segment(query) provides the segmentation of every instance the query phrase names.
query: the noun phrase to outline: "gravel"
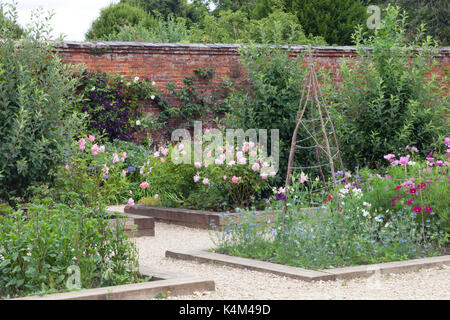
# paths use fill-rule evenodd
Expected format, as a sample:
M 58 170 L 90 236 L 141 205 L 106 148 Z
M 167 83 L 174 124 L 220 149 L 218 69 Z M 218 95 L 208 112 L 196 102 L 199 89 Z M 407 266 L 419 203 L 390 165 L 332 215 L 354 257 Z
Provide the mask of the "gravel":
M 214 246 L 212 238 L 214 232 L 161 223 L 155 223 L 155 237 L 141 237 L 134 240 L 138 246 L 140 264 L 164 271 L 177 272 L 214 280 L 217 288 L 214 292 L 195 292 L 191 295 L 171 297 L 169 299 L 199 300 L 204 299 L 263 299 L 267 300 L 274 299 L 379 299 L 434 299 L 445 300 L 450 299 L 450 268 L 446 266 L 401 274 L 390 274 L 347 280 L 307 282 L 259 272 L 228 267 L 178 260 L 165 257 L 165 251 L 169 249 L 191 250 L 209 248 Z M 124 206 L 109 209 L 120 211 Z

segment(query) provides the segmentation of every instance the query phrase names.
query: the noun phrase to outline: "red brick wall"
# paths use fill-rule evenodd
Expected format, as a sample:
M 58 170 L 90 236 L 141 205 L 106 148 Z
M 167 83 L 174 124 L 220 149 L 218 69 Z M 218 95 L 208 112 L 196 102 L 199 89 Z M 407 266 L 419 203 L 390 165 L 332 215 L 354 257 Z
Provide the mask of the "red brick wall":
M 227 78 L 243 83 L 246 79 L 246 74 L 241 68 L 238 50 L 239 45 L 227 44 L 208 45 L 204 44 L 169 44 L 112 42 L 106 43 L 99 42 L 95 43 L 85 42 L 66 42 L 57 47 L 65 62 L 75 64 L 83 64 L 92 70 L 116 72 L 131 78 L 150 74 L 158 89 L 166 91 L 167 82 L 174 82 L 177 87 L 182 87 L 183 79 L 187 76 L 193 76 L 196 68 L 213 68 L 218 73 L 212 80 L 213 86 L 205 80 L 198 85 L 199 89 L 209 90 L 213 87 L 217 87 L 223 79 Z M 313 54 L 317 68 L 324 67 L 333 72 L 335 78 L 339 78 L 339 66 L 343 58 L 357 55 L 354 47 L 313 47 Z M 448 74 L 450 62 L 450 48 L 439 49 L 437 58 L 440 63 L 434 70 L 439 74 Z M 157 112 L 157 108 L 149 101 L 145 101 L 144 106 L 145 111 Z M 295 46 L 290 49 L 294 55 L 306 49 L 302 46 Z
M 66 42 L 58 48 L 65 62 L 76 64 L 84 64 L 90 69 L 116 72 L 130 77 L 151 74 L 160 89 L 165 89 L 166 82 L 174 82 L 178 85 L 182 84 L 184 77 L 193 75 L 194 69 L 201 68 L 214 68 L 218 75 L 216 82 L 225 77 L 232 78 L 240 74 L 239 78 L 246 76 L 241 72 L 239 54 L 236 50 L 240 45 L 226 44 L 209 45 L 203 44 L 169 44 L 112 42 L 106 43 L 99 42 L 95 43 L 85 42 Z M 343 58 L 355 56 L 356 52 L 354 47 L 313 47 L 313 54 L 318 67 L 325 67 L 333 71 L 338 75 L 338 67 Z M 440 73 L 448 73 L 450 62 L 450 48 L 440 49 L 437 57 L 441 65 L 435 70 Z M 293 55 L 304 50 L 304 46 L 295 46 L 291 48 Z

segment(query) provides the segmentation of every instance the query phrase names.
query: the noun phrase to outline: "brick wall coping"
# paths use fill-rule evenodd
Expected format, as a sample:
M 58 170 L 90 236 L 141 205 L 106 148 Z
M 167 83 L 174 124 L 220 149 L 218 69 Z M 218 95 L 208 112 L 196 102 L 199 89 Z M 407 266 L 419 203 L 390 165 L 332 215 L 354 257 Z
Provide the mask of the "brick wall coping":
M 63 42 L 58 42 L 56 47 L 61 53 L 75 51 L 101 55 L 105 53 L 145 52 L 165 51 L 171 54 L 184 53 L 189 52 L 189 54 L 204 54 L 239 55 L 237 50 L 243 45 L 239 44 L 203 44 L 181 43 L 160 43 L 138 42 L 102 42 L 104 41 L 92 42 L 65 41 Z M 314 51 L 314 56 L 329 56 L 356 55 L 356 48 L 352 46 L 310 46 Z M 440 58 L 450 58 L 450 46 L 443 48 L 439 48 L 436 56 Z M 295 53 L 304 51 L 309 46 L 301 45 L 290 46 L 290 51 Z M 284 49 L 289 49 L 289 46 L 283 46 Z

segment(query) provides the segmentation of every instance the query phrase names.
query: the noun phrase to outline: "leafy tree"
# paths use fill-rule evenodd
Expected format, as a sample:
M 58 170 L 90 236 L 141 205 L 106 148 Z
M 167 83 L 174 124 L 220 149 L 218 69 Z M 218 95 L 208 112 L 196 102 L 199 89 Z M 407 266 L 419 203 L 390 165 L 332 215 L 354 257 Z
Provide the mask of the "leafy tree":
M 296 14 L 300 23 L 303 27 L 306 34 L 312 34 L 316 36 L 321 36 L 330 44 L 348 45 L 351 44 L 351 36 L 355 28 L 359 24 L 364 24 L 367 18 L 366 9 L 361 0 L 285 0 L 286 11 Z
M 385 154 L 398 152 L 407 145 L 416 146 L 422 154 L 426 155 L 449 130 L 448 122 L 444 115 L 448 112 L 448 98 L 442 85 L 430 72 L 437 62 L 434 58 L 436 46 L 431 37 L 423 37 L 423 32 L 419 32 L 414 41 L 407 41 L 406 32 L 406 17 L 401 15 L 398 7 L 387 6 L 385 17 L 381 22 L 380 29 L 375 29 L 373 35 L 363 32 L 360 27 L 354 36 L 358 57 L 342 63 L 340 70 L 343 80 L 338 89 L 334 86 L 328 93 L 328 97 L 335 100 L 334 112 L 337 133 L 340 140 L 340 147 L 347 166 L 351 169 L 355 166 L 369 166 L 374 167 L 382 163 Z
M 30 27 L 25 28 L 21 39 L 18 43 L 14 38 L 16 34 L 16 9 L 12 7 L 13 14 L 6 17 L 11 20 L 10 29 L 2 27 L 2 43 L 0 50 L 0 199 L 9 200 L 13 197 L 26 196 L 30 185 L 40 185 L 50 182 L 53 177 L 52 172 L 56 164 L 64 161 L 64 151 L 68 147 L 72 135 L 76 133 L 74 129 L 80 125 L 77 114 L 72 116 L 74 104 L 77 100 L 75 93 L 76 80 L 73 68 L 62 62 L 54 47 L 49 42 L 49 35 L 51 30 L 48 25 L 41 22 L 39 12 L 34 16 Z
M 156 20 L 143 9 L 138 7 L 132 6 L 126 3 L 119 3 L 117 4 L 112 4 L 106 8 L 101 10 L 100 16 L 95 20 L 86 35 L 86 40 L 103 39 L 109 35 L 118 33 L 123 26 L 135 26 L 140 25 L 150 28 L 156 24 Z
M 3 38 L 5 33 L 10 34 L 8 35 L 14 39 L 20 39 L 23 35 L 23 30 L 15 21 L 16 17 L 14 17 L 14 11 L 12 11 L 10 7 L 5 5 L 2 3 L 0 3 L 0 38 Z

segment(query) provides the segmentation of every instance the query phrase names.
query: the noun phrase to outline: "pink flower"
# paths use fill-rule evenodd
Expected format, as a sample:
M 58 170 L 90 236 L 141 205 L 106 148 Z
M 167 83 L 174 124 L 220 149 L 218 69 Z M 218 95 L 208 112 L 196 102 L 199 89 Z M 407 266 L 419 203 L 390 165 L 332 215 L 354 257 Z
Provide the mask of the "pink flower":
M 218 165 L 222 165 L 224 163 L 222 159 L 221 158 L 217 158 L 216 160 L 215 158 L 215 164 Z
M 395 156 L 394 154 L 388 154 L 384 156 L 384 159 L 390 160 L 396 157 Z
M 410 198 L 407 203 L 409 205 L 411 205 L 414 200 L 415 199 Z
M 198 174 L 193 177 L 194 182 L 198 182 L 200 178 L 200 177 Z
M 161 152 L 164 156 L 168 156 L 167 155 L 169 151 L 167 148 L 161 148 Z
M 66 170 L 70 170 L 70 168 L 69 164 L 66 164 L 65 167 Z
M 411 149 L 412 151 L 417 153 L 418 151 L 418 149 L 417 148 L 413 146 L 412 148 L 411 146 Z
M 445 142 L 446 146 L 450 146 L 450 137 L 446 137 L 445 140 Z
M 113 153 L 113 163 L 119 162 L 119 158 L 117 153 Z
M 252 141 L 250 141 L 249 144 L 249 148 L 251 148 L 255 147 L 255 143 Z
M 247 159 L 244 157 L 242 157 L 238 159 L 238 163 L 242 165 L 245 165 L 247 163 Z
M 249 151 L 249 147 L 248 144 L 244 144 L 243 148 L 242 149 L 243 152 L 245 153 Z
M 242 151 L 238 151 L 236 154 L 236 159 L 238 160 L 244 156 Z
M 252 170 L 254 171 L 258 171 L 260 168 L 260 167 L 259 163 L 254 163 L 252 166 Z
M 276 173 L 275 171 L 272 171 L 268 174 L 272 177 L 275 177 Z
M 393 189 L 396 190 L 398 190 L 402 188 L 402 186 L 397 186 Z
M 123 152 L 121 159 L 123 163 L 127 157 L 127 153 L 125 152 Z
M 202 165 L 201 164 L 200 162 L 195 162 L 194 165 L 197 169 L 200 169 Z
M 90 135 L 89 134 L 88 139 L 90 142 L 94 142 L 95 138 L 94 136 Z
M 105 152 L 105 146 L 103 145 L 99 147 L 98 152 Z
M 395 160 L 391 162 L 391 165 L 395 166 L 399 164 L 399 161 L 397 160 Z
M 206 155 L 207 159 L 208 158 L 212 157 L 212 154 L 210 150 Z
M 133 199 L 131 198 L 129 198 L 128 202 L 128 206 L 133 206 L 135 204 Z
M 98 154 L 99 149 L 97 144 L 94 144 L 91 148 L 92 151 L 94 156 L 97 156 Z
M 165 161 L 166 160 L 162 157 L 161 156 L 160 160 L 163 164 Z
M 178 147 L 178 148 L 181 152 L 184 148 L 184 145 L 183 144 L 179 144 Z
M 237 183 L 241 178 L 242 177 L 238 177 L 234 176 L 232 178 L 232 182 L 235 183 Z
M 399 164 L 403 166 L 407 165 L 407 164 L 409 161 L 409 155 L 402 157 L 400 157 Z
M 262 179 L 266 179 L 268 175 L 266 174 L 268 173 L 261 173 L 260 176 Z
M 155 199 L 155 200 L 159 198 L 159 195 L 157 194 L 155 194 L 153 198 Z
M 121 177 L 126 177 L 127 171 L 128 170 L 122 170 Z
M 209 183 L 209 179 L 205 178 L 204 178 L 202 182 L 204 185 L 208 185 Z
M 158 151 L 153 154 L 153 155 L 155 158 L 160 156 L 160 152 Z
M 227 167 L 233 167 L 231 166 L 235 165 L 236 162 L 233 160 L 231 161 L 227 164 Z
M 415 206 L 414 208 L 413 206 L 413 211 L 417 213 L 420 213 L 422 209 L 420 206 Z
M 432 207 L 429 205 L 428 205 L 424 208 L 425 212 L 430 213 L 433 211 Z
M 84 138 L 83 138 L 81 139 L 80 140 L 79 144 L 79 148 L 82 152 L 85 148 L 85 146 L 86 142 Z
M 143 182 L 140 184 L 140 188 L 143 189 L 145 189 L 149 187 L 149 186 L 148 182 Z
M 226 174 L 225 176 L 224 174 L 223 179 L 226 180 L 227 178 Z
M 302 183 L 302 184 L 307 181 L 307 175 L 305 175 L 302 171 L 300 179 L 300 183 Z

